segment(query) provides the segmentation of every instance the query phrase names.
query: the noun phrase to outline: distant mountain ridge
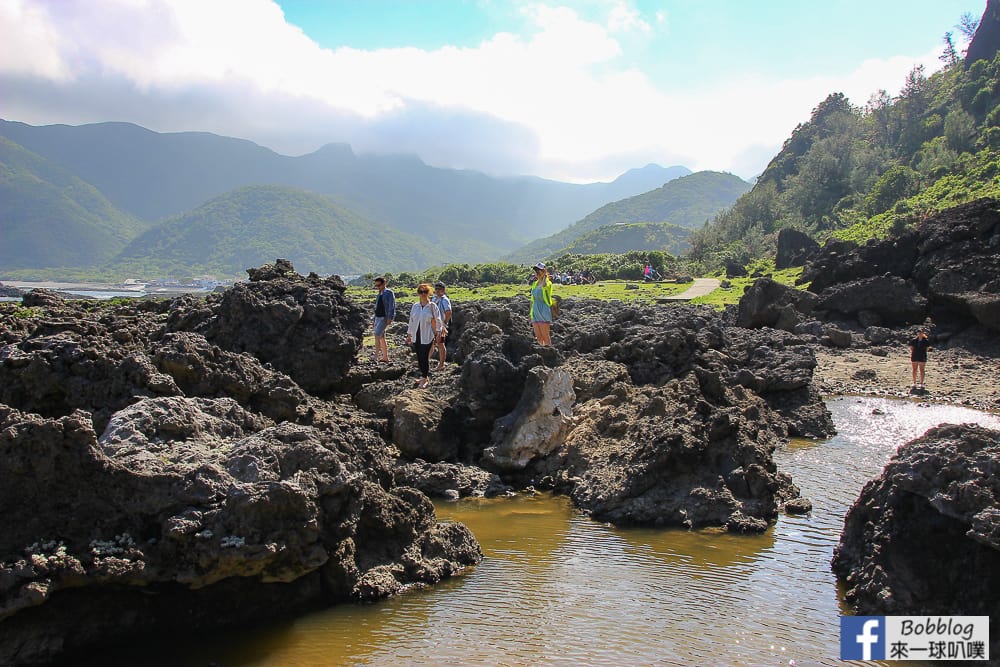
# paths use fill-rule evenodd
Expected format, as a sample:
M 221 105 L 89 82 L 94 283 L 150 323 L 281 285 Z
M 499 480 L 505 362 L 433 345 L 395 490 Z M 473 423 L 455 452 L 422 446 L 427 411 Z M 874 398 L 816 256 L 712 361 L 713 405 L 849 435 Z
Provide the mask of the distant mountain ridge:
M 565 252 L 578 239 L 607 225 L 616 223 L 665 222 L 689 230 L 700 227 L 724 209 L 732 205 L 743 194 L 751 189 L 751 184 L 732 174 L 702 170 L 668 182 L 654 190 L 604 205 L 569 227 L 551 236 L 534 241 L 506 256 L 510 261 L 527 262 Z
M 111 203 L 131 215 L 152 222 L 179 215 L 235 189 L 253 185 L 271 185 L 292 187 L 324 195 L 369 220 L 449 246 L 451 258 L 467 261 L 491 260 L 534 238 L 553 233 L 608 202 L 646 192 L 691 171 L 681 166 L 666 168 L 653 165 L 627 172 L 611 183 L 573 184 L 532 177 L 494 178 L 478 172 L 430 167 L 414 156 L 356 155 L 347 144 L 330 144 L 310 154 L 297 157 L 284 156 L 249 141 L 200 132 L 159 133 L 127 123 L 103 123 L 79 126 L 55 125 L 38 127 L 11 121 L 0 121 L 0 135 L 55 163 L 100 190 Z

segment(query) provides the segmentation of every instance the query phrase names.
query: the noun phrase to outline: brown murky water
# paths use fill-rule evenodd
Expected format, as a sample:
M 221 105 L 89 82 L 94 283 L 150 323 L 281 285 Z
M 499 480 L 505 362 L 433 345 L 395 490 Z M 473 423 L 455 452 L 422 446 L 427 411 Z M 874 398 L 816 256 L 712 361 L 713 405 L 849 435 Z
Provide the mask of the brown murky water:
M 775 454 L 780 468 L 789 472 L 816 509 L 806 517 L 784 516 L 762 536 L 736 536 L 717 531 L 619 529 L 584 518 L 563 497 L 539 496 L 437 504 L 440 518 L 466 522 L 482 544 L 487 559 L 459 578 L 373 605 L 341 606 L 262 630 L 216 638 L 213 642 L 160 653 L 162 664 L 243 666 L 387 665 L 839 665 L 839 614 L 849 613 L 828 565 L 846 512 L 867 480 L 877 475 L 897 446 L 941 422 L 976 422 L 1000 429 L 1000 417 L 958 408 L 873 399 L 844 398 L 829 403 L 840 434 L 827 442 L 795 442 Z

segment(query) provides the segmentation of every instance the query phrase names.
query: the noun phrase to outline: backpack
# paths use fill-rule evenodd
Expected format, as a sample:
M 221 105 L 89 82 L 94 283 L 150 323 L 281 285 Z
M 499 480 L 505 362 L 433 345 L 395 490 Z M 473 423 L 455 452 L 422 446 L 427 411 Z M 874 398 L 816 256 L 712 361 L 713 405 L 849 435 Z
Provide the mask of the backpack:
M 560 314 L 560 305 L 561 297 L 557 296 L 552 296 L 552 302 L 550 308 L 553 319 L 557 318 Z

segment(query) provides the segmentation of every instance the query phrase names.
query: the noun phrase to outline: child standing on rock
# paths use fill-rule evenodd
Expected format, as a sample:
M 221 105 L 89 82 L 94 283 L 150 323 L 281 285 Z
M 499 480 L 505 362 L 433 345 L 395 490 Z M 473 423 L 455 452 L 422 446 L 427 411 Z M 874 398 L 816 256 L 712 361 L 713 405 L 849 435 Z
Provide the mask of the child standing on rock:
M 931 349 L 926 328 L 920 328 L 915 337 L 908 342 L 910 352 L 912 379 L 912 389 L 924 390 L 924 382 L 925 364 L 927 360 L 927 352 Z M 918 384 L 918 373 L 919 375 L 919 387 Z

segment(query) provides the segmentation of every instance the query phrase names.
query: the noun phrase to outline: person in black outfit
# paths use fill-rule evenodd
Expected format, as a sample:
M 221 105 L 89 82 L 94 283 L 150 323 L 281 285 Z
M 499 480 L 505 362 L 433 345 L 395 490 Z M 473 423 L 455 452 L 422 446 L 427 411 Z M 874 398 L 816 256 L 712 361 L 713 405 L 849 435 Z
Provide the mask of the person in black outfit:
M 912 378 L 912 388 L 918 388 L 918 373 L 919 375 L 919 389 L 924 389 L 924 381 L 925 365 L 927 358 L 927 351 L 931 349 L 926 328 L 919 329 L 915 338 L 911 339 L 908 343 L 910 351 Z

